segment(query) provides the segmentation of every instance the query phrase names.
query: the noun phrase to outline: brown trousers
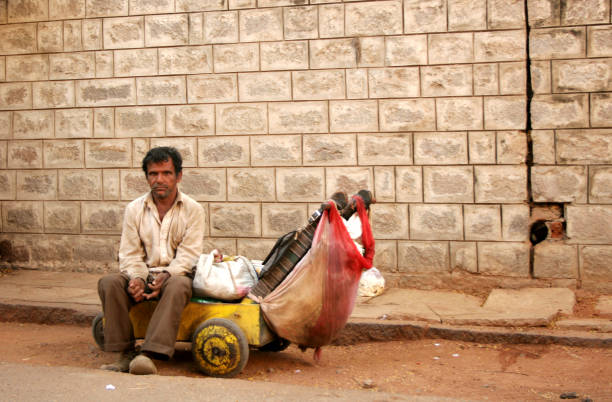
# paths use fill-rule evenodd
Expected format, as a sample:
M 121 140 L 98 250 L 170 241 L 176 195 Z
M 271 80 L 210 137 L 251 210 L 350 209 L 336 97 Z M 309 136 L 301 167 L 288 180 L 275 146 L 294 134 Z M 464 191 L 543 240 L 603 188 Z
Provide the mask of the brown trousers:
M 182 312 L 192 296 L 192 279 L 185 276 L 170 276 L 162 286 L 159 301 L 150 320 L 141 350 L 172 357 L 175 349 L 175 343 Z M 130 309 L 135 303 L 126 290 L 130 280 L 126 275 L 118 273 L 105 276 L 98 281 L 98 292 L 102 305 L 105 318 L 104 331 L 105 351 L 115 352 L 127 350 L 134 347 L 134 338 L 132 326 L 129 316 Z

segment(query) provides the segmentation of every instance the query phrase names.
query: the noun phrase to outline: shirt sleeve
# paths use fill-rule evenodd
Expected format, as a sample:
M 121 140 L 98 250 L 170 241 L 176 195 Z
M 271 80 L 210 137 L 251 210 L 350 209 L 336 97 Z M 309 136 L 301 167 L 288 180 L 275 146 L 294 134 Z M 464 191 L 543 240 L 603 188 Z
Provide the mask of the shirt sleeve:
M 183 204 L 187 209 L 187 224 L 184 235 L 180 244 L 178 245 L 175 256 L 166 269 L 172 275 L 184 275 L 191 274 L 193 268 L 196 264 L 198 259 L 202 252 L 203 247 L 204 229 L 204 210 L 202 206 L 196 202 L 190 205 Z
M 138 232 L 138 215 L 134 204 L 129 204 L 125 212 L 121 238 L 119 252 L 119 268 L 121 272 L 127 275 L 130 279 L 141 278 L 146 281 L 148 274 L 148 269 L 145 262 L 145 258 L 146 254 Z

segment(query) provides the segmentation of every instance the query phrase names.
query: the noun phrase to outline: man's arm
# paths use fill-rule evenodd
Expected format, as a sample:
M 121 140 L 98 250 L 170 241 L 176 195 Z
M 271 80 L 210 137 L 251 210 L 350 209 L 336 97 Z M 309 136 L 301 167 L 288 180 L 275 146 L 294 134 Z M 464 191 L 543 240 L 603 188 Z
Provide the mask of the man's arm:
M 119 265 L 120 271 L 128 276 L 132 280 L 137 278 L 142 279 L 145 284 L 148 274 L 148 269 L 144 261 L 146 254 L 139 235 L 137 222 L 138 218 L 136 209 L 134 204 L 129 204 L 125 212 L 121 238 L 119 252 Z
M 175 256 L 166 269 L 170 275 L 183 275 L 190 274 L 193 268 L 202 252 L 203 247 L 204 227 L 204 210 L 201 205 L 197 204 L 192 204 L 187 217 L 187 227 L 181 243 L 178 245 Z

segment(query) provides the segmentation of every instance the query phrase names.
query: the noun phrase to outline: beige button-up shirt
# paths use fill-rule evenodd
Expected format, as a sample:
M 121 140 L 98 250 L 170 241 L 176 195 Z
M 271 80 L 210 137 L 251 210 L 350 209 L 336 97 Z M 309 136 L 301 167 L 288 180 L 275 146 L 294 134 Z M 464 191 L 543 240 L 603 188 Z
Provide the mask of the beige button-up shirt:
M 139 278 L 146 280 L 149 273 L 156 273 L 166 270 L 172 275 L 183 275 L 190 274 L 202 252 L 204 229 L 204 209 L 199 203 L 179 191 L 174 204 L 161 221 L 150 192 L 134 200 L 126 207 L 119 252 L 119 259 L 120 271 L 128 275 L 130 279 Z

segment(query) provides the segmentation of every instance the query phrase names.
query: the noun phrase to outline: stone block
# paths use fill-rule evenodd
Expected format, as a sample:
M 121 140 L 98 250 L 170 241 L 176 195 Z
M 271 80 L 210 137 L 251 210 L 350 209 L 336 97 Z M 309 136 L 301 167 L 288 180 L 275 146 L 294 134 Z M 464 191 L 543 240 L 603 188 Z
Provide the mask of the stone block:
M 612 90 L 612 59 L 588 59 L 584 60 L 552 60 L 552 88 L 554 93 L 563 92 L 591 92 L 608 91 Z
M 27 139 L 52 138 L 54 127 L 53 111 L 49 110 L 34 110 L 30 111 L 18 111 L 13 113 L 13 138 L 18 139 Z
M 45 80 L 49 79 L 49 55 L 44 54 L 44 55 L 39 54 L 37 55 L 24 55 L 8 56 L 6 59 L 6 81 L 30 81 Z
M 530 208 L 528 205 L 520 204 L 514 205 L 502 205 L 502 236 L 505 241 L 527 241 L 529 237 Z
M 276 101 L 291 100 L 291 74 L 288 72 L 263 72 L 259 73 L 242 73 L 238 75 L 239 100 L 242 102 L 263 101 Z
M 32 106 L 32 83 L 0 83 L 0 103 L 2 110 L 11 110 L 30 109 Z
M 275 244 L 275 239 L 237 239 L 237 254 L 247 256 L 249 256 L 249 258 L 263 260 L 267 256 L 269 252 Z
M 408 133 L 391 133 L 389 134 L 362 134 L 358 136 L 359 164 L 364 165 L 393 165 L 412 164 L 412 135 Z
M 374 166 L 374 192 L 377 202 L 395 202 L 395 168 L 392 166 Z
M 606 0 L 568 0 L 563 2 L 561 8 L 561 25 L 576 25 L 606 23 L 610 23 L 610 2 Z
M 550 61 L 546 60 L 547 61 L 532 61 L 530 70 L 531 74 L 531 84 L 533 92 L 537 94 L 547 94 L 552 92 L 551 85 L 551 70 Z
M 477 132 L 469 132 L 468 136 L 469 164 L 494 164 L 496 161 L 496 137 L 495 132 L 485 131 L 481 131 Z
M 502 235 L 500 207 L 497 205 L 464 205 L 464 213 L 465 235 L 466 240 L 485 240 L 494 241 L 502 239 Z
M 180 106 L 170 106 L 166 107 L 166 135 L 171 136 L 193 136 L 210 135 L 214 134 L 214 105 L 182 105 Z
M 448 0 L 448 31 L 459 31 L 482 30 L 487 29 L 487 0 L 478 0 L 474 1 L 466 0 Z
M 444 273 L 449 271 L 449 266 L 450 262 L 448 242 L 435 242 L 429 241 L 425 242 L 407 241 L 399 241 L 397 245 L 398 253 L 398 271 L 404 273 Z
M 556 159 L 555 154 L 555 133 L 551 130 L 532 130 L 531 132 L 533 159 L 534 164 L 554 164 Z
M 46 233 L 79 233 L 80 227 L 80 202 L 52 201 L 44 202 L 44 225 Z
M 212 46 L 190 46 L 186 47 L 158 48 L 159 64 L 159 73 L 165 75 L 210 73 L 213 71 L 212 67 L 213 63 Z
M 53 108 L 74 107 L 75 97 L 74 81 L 45 81 L 33 83 L 33 108 Z
M 311 168 L 280 168 L 276 169 L 276 179 L 277 197 L 278 201 L 291 202 L 321 202 L 325 197 L 325 183 L 324 179 L 325 175 L 324 168 L 316 167 Z
M 0 59 L 0 82 L 2 82 L 6 81 L 6 56 L 1 56 Z
M 475 202 L 480 203 L 500 203 L 504 202 L 509 203 L 519 203 L 524 202 L 527 198 L 527 170 L 525 166 L 509 166 L 499 165 L 497 166 L 475 166 Z
M 347 99 L 363 99 L 368 98 L 368 84 L 367 69 L 351 69 L 346 71 Z
M 49 73 L 49 79 L 54 80 L 72 79 L 95 78 L 95 53 L 91 52 L 79 52 L 73 53 L 50 54 L 49 57 L 50 68 Z
M 77 19 L 85 17 L 85 0 L 49 0 L 48 9 L 49 7 L 49 19 L 52 20 Z
M 37 24 L 37 43 L 39 52 L 59 52 L 63 51 L 63 25 L 62 21 L 54 21 L 52 22 L 43 22 Z
M 257 9 L 241 11 L 239 20 L 240 38 L 241 42 L 251 42 L 266 41 L 283 40 L 283 14 L 281 8 L 270 8 L 268 9 Z
M 239 37 L 238 18 L 238 12 L 234 11 L 225 11 L 221 12 L 211 12 L 203 14 L 205 17 L 203 25 L 204 33 L 204 43 L 233 43 L 238 42 Z
M 404 33 L 437 32 L 442 32 L 447 30 L 447 9 L 445 0 L 404 0 Z
M 102 49 L 103 47 L 102 19 L 87 19 L 82 21 L 82 30 L 83 50 L 95 50 Z
M 408 208 L 406 204 L 374 204 L 371 208 L 371 222 L 373 235 L 377 239 L 409 239 Z
M 179 12 L 207 11 L 214 11 L 223 10 L 227 9 L 227 0 L 176 0 L 176 11 Z
M 120 108 L 116 109 L 116 133 L 117 137 L 151 137 L 164 135 L 165 119 L 165 111 L 164 107 L 129 107 L 125 108 Z
M 531 30 L 529 39 L 530 47 L 530 57 L 537 60 L 576 58 L 585 57 L 586 51 L 586 41 L 585 37 L 586 33 L 584 27 L 568 27 L 566 28 L 557 28 L 535 29 Z
M 307 39 L 318 39 L 318 8 L 315 6 L 304 6 L 302 7 L 292 7 L 284 8 L 284 40 Z
M 200 45 L 204 43 L 204 13 L 189 13 L 189 44 L 194 45 Z
M 412 166 L 406 167 L 398 166 L 396 169 L 396 198 L 398 202 L 423 202 L 422 167 Z
M 344 22 L 345 6 L 342 4 L 327 4 L 323 5 L 320 5 L 318 11 L 318 29 L 320 38 L 331 38 L 344 36 Z
M 381 100 L 379 104 L 380 106 L 380 125 L 381 131 L 431 131 L 435 130 L 435 108 L 434 99 L 405 99 L 401 100 Z M 377 130 L 367 130 L 371 132 Z
M 487 11 L 487 25 L 489 29 L 522 29 L 525 25 L 525 5 L 523 1 L 519 0 L 488 0 Z
M 114 137 L 114 108 L 94 108 L 94 120 L 93 125 L 94 133 L 94 137 Z
M 428 56 L 429 64 L 442 64 L 469 63 L 473 61 L 474 57 L 474 47 L 472 39 L 472 33 L 446 33 L 442 34 L 433 34 L 428 36 Z
M 397 271 L 397 265 L 398 261 L 397 252 L 397 245 L 396 241 L 382 240 L 376 240 L 376 251 L 373 262 L 373 265 L 382 271 L 393 272 Z
M 478 242 L 478 255 L 479 273 L 486 275 L 490 275 L 516 277 L 529 277 L 529 262 L 530 246 L 525 243 L 491 242 Z
M 612 126 L 612 93 L 592 93 L 590 96 L 590 108 L 591 106 L 590 116 L 591 126 L 596 127 L 608 127 Z
M 579 243 L 608 244 L 612 239 L 612 206 L 608 205 L 568 205 L 566 208 L 567 235 L 572 242 Z
M 44 153 L 43 166 L 46 168 L 84 168 L 84 145 L 82 140 L 52 140 L 44 142 Z
M 468 96 L 472 95 L 472 66 L 466 65 L 459 65 L 455 66 L 427 66 L 421 67 L 422 95 L 427 97 L 440 96 Z
M 346 25 L 346 36 L 387 35 L 402 34 L 402 1 L 382 1 L 347 4 L 345 12 Z
M 532 126 L 537 129 L 554 128 L 576 128 L 589 126 L 588 99 L 588 95 L 584 94 L 558 94 L 556 95 L 535 95 L 531 103 Z
M 477 249 L 475 242 L 450 242 L 450 267 L 451 271 L 458 270 L 466 271 L 474 273 L 478 272 Z
M 44 0 L 25 0 L 18 2 L 14 2 L 12 1 L 8 2 L 7 13 L 9 23 L 15 23 L 37 21 L 43 21 L 48 20 L 49 14 L 49 10 L 48 1 Z
M 427 64 L 428 56 L 428 44 L 427 35 L 411 35 L 407 36 L 395 36 L 385 37 L 385 66 L 422 65 Z
M 180 187 L 182 191 L 198 201 L 226 201 L 226 176 L 225 169 L 216 169 L 212 168 L 206 169 L 189 169 L 184 169 L 183 176 Z
M 296 70 L 308 68 L 308 41 L 291 41 L 289 42 L 263 42 L 260 44 L 261 52 L 261 70 Z
M 499 79 L 498 64 L 474 64 L 473 69 L 474 95 L 495 95 L 499 94 Z
M 43 203 L 40 201 L 7 201 L 2 203 L 2 216 L 3 220 L 2 225 L 3 232 L 30 233 L 41 233 L 43 230 Z
M 0 43 L 0 54 L 6 55 L 15 54 L 19 54 L 36 53 L 37 49 L 37 24 L 33 23 L 28 24 L 13 24 L 0 26 L 0 35 L 3 39 Z
M 463 132 L 451 132 L 439 133 L 433 132 L 431 133 L 414 133 L 414 163 L 419 165 L 423 164 L 428 165 L 440 165 L 463 164 L 467 164 L 467 133 Z
M 76 102 L 78 107 L 89 106 L 107 106 L 132 105 L 136 103 L 136 95 L 135 80 L 132 78 L 122 78 L 120 79 L 110 79 L 82 80 L 76 81 Z
M 148 47 L 188 45 L 188 14 L 167 14 L 165 15 L 151 15 L 145 17 L 145 27 L 144 31 L 145 45 Z
M 208 102 L 234 102 L 238 100 L 237 89 L 238 87 L 236 74 L 205 74 L 203 75 L 192 75 L 187 77 L 187 94 L 189 103 Z
M 604 204 L 612 203 L 612 168 L 608 166 L 591 166 L 589 169 L 589 202 L 594 203 L 606 203 Z
M 484 97 L 484 115 L 485 129 L 514 130 L 521 129 L 525 129 L 526 125 L 526 96 L 504 96 L 502 97 Z M 532 110 L 533 112 L 533 103 Z
M 568 245 L 558 242 L 545 241 L 537 244 L 534 249 L 534 276 L 537 278 L 566 278 L 573 279 L 577 278 L 578 270 L 578 251 L 576 246 Z
M 268 129 L 267 120 L 267 105 L 264 103 L 244 103 L 240 104 L 218 104 L 216 107 L 216 134 L 266 134 Z
M 589 246 L 582 246 L 579 248 L 580 258 L 580 278 L 589 281 L 600 281 L 609 282 L 612 272 L 610 261 L 612 257 L 612 247 L 607 245 L 603 246 Z
M 74 170 L 63 169 L 59 171 L 58 199 L 63 200 L 102 200 L 102 170 L 82 170 L 84 169 Z
M 357 157 L 356 154 L 356 140 L 354 135 L 336 135 L 332 136 L 327 134 L 321 135 L 312 135 L 304 136 L 303 142 L 304 144 L 304 165 L 330 166 L 339 165 L 355 165 Z
M 457 98 L 440 98 L 436 99 L 436 104 L 437 130 L 475 130 L 482 129 L 483 124 L 482 107 L 482 98 L 478 97 L 461 97 Z
M 12 113 L 13 112 L 4 111 L 6 112 L 0 112 L 0 138 L 3 139 L 8 139 L 11 137 Z
M 269 116 L 270 134 L 287 133 L 322 133 L 328 131 L 328 108 L 326 102 L 293 102 L 289 103 L 277 102 L 268 104 Z
M 416 67 L 408 68 L 376 68 L 368 70 L 369 93 L 371 98 L 418 97 L 420 92 L 419 77 L 419 69 Z
M 107 139 L 103 140 L 85 140 L 85 165 L 87 168 L 118 167 L 127 167 L 131 165 L 131 160 L 132 148 L 130 139 Z
M 225 255 L 237 255 L 236 246 L 236 239 L 215 238 L 205 237 L 204 242 L 203 253 L 209 253 L 215 248 L 221 251 Z M 248 239 L 248 241 L 256 241 L 253 239 Z M 241 254 L 244 255 L 250 255 L 248 254 Z
M 114 51 L 114 75 L 117 77 L 123 77 L 147 75 L 157 75 L 157 49 L 131 49 L 129 50 L 118 50 Z
M 560 25 L 560 2 L 556 0 L 528 0 L 529 14 L 529 24 L 534 27 L 552 26 L 556 26 Z
M 608 129 L 596 129 L 594 130 L 560 130 L 556 132 L 556 141 L 557 163 L 564 164 L 612 164 L 612 130 Z
M 335 167 L 326 168 L 326 198 L 329 198 L 335 191 L 344 191 L 350 195 L 355 194 L 362 189 L 366 189 L 373 190 L 373 173 L 371 168 L 365 167 Z
M 95 60 L 96 78 L 106 78 L 113 77 L 114 61 L 114 56 L 113 51 L 99 51 L 95 53 Z
M 357 63 L 359 67 L 381 67 L 385 65 L 385 39 L 382 37 L 371 37 L 359 38 L 359 50 Z
M 91 201 L 81 203 L 81 219 L 82 233 L 111 234 L 117 234 L 121 233 L 125 204 L 124 202 L 99 202 Z
M 103 20 L 103 39 L 104 49 L 114 49 L 137 48 L 144 47 L 145 43 L 144 21 L 144 17 L 138 17 L 104 18 Z
M 128 5 L 128 0 L 86 0 L 86 14 L 87 18 L 96 17 L 125 16 L 128 15 L 129 10 Z
M 9 141 L 7 147 L 7 165 L 9 169 L 19 169 L 42 168 L 43 164 L 43 160 L 42 141 Z
M 132 169 L 130 170 L 120 170 L 120 199 L 122 200 L 131 201 L 149 192 L 150 188 L 143 171 L 139 169 Z
M 313 40 L 309 42 L 310 50 L 310 69 L 339 68 L 353 68 L 357 67 L 357 58 L 359 43 L 358 38 L 344 38 L 342 39 L 335 39 Z
M 259 45 L 256 43 L 244 43 L 242 44 L 236 44 L 214 45 L 213 49 L 214 55 L 214 70 L 216 73 L 225 72 L 234 72 L 255 71 L 259 70 Z
M 16 195 L 18 200 L 52 200 L 56 199 L 57 191 L 57 170 L 29 170 L 27 171 L 17 171 L 16 182 Z
M 301 136 L 293 135 L 281 135 L 269 136 L 255 136 L 251 137 L 251 165 L 256 166 L 296 166 L 301 165 L 302 159 L 302 140 Z
M 317 71 L 296 71 L 292 73 L 293 100 L 312 100 L 335 99 L 344 99 L 346 91 L 344 70 L 321 70 Z
M 268 237 L 279 237 L 291 231 L 300 229 L 307 220 L 307 216 L 306 205 L 302 204 L 288 204 L 262 204 L 262 235 Z
M 55 111 L 55 136 L 58 138 L 70 138 L 93 137 L 93 109 L 64 109 Z
M 273 168 L 230 168 L 227 173 L 228 179 L 228 201 L 275 201 L 275 180 Z
M 525 34 L 524 30 L 511 30 L 509 31 L 476 32 L 474 35 L 474 57 L 475 61 L 480 62 L 507 61 L 517 61 L 526 59 Z
M 261 209 L 259 204 L 255 203 L 211 203 L 209 207 L 210 209 L 210 232 L 211 236 L 244 237 L 260 237 L 261 233 Z
M 7 141 L 1 141 L 0 144 L 0 169 L 6 169 L 7 167 Z
M 199 166 L 209 167 L 222 166 L 249 166 L 249 137 L 206 137 L 198 139 L 198 154 Z
M 568 202 L 587 203 L 587 171 L 585 166 L 534 166 L 531 171 L 531 177 L 533 197 L 535 202 Z
M 473 171 L 471 166 L 441 166 L 443 167 L 423 166 L 424 195 L 424 199 L 426 203 L 442 203 L 446 202 L 453 203 L 471 203 L 474 199 L 474 194 Z
M 527 137 L 525 133 L 520 131 L 501 131 L 497 133 L 497 163 L 502 164 L 517 164 L 526 163 L 527 159 Z
M 416 240 L 463 240 L 463 221 L 461 205 L 427 204 L 415 204 L 410 206 L 410 238 Z
M 151 148 L 166 146 L 176 148 L 181 154 L 183 162 L 182 167 L 197 167 L 197 139 L 193 137 L 189 138 L 166 138 L 150 138 L 150 144 Z
M 131 166 L 135 168 L 141 168 L 141 162 L 144 158 L 146 154 L 150 149 L 149 138 L 133 138 L 132 141 L 133 147 L 132 162 Z
M 73 21 L 64 21 L 63 30 L 63 39 L 64 43 L 63 48 L 64 51 L 78 51 L 82 50 L 82 23 L 78 20 Z
M 364 100 L 353 100 L 349 101 L 330 101 L 330 132 L 355 132 L 353 131 L 369 132 L 378 131 L 378 106 L 376 101 Z
M 186 84 L 185 77 L 180 76 L 174 77 L 148 77 L 136 78 L 136 88 L 138 104 L 175 104 L 186 103 Z
M 505 95 L 511 95 L 526 94 L 526 62 L 511 62 L 509 63 L 500 63 L 499 68 L 500 94 Z
M 118 169 L 105 169 L 101 171 L 103 172 L 102 182 L 103 200 L 118 200 L 120 197 L 120 178 Z
M 589 26 L 587 38 L 588 41 L 587 46 L 588 57 L 612 57 L 612 27 L 609 25 L 603 25 L 601 26 Z
M 174 0 L 131 0 L 129 3 L 129 15 L 152 14 L 157 14 L 170 13 L 174 12 Z

